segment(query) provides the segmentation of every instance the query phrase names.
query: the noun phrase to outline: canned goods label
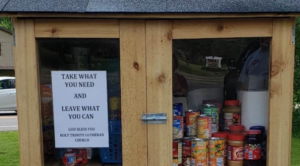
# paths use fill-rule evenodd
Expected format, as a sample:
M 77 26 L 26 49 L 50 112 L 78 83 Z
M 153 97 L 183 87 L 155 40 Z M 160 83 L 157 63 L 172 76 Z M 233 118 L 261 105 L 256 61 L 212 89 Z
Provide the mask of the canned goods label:
M 189 156 L 190 158 L 191 154 L 191 140 L 183 140 L 182 145 L 182 150 L 183 148 L 182 153 L 182 154 L 184 157 L 188 157 Z
M 224 158 L 222 157 L 215 157 L 217 158 L 209 159 L 209 166 L 224 166 Z
M 201 115 L 200 114 L 199 112 L 188 112 L 190 113 L 186 113 L 186 131 L 187 129 L 186 134 L 188 136 L 196 136 L 197 134 L 197 116 Z
M 203 110 L 205 115 L 206 114 L 212 116 L 212 133 L 217 132 L 218 132 L 219 115 L 218 108 L 214 107 L 210 107 L 208 108 L 204 108 Z
M 241 123 L 241 117 L 240 113 L 224 113 L 224 121 L 225 119 L 224 128 L 225 130 L 229 130 L 229 126 L 233 124 L 235 124 L 240 125 Z
M 207 156 L 208 150 L 208 141 L 192 141 L 192 158 L 199 160 L 207 160 L 208 154 Z
M 183 157 L 183 166 L 191 166 L 192 165 L 191 161 L 191 157 Z
M 182 164 L 182 143 L 180 142 L 173 142 L 173 158 L 174 160 L 172 161 L 176 161 L 176 164 Z
M 228 152 L 227 159 L 229 160 L 236 161 L 240 161 L 244 159 L 244 151 L 243 146 L 232 146 L 228 145 Z
M 211 136 L 211 117 L 198 117 L 198 128 L 197 137 L 200 138 L 210 138 Z
M 173 158 L 173 166 L 182 166 L 181 162 L 180 164 L 178 158 Z
M 183 117 L 177 116 L 178 117 L 174 117 L 173 122 L 173 138 L 176 139 L 183 138 Z
M 176 116 L 183 116 L 183 108 L 182 103 L 176 103 L 174 104 L 173 105 L 173 115 Z
M 208 162 L 206 158 L 206 160 L 200 160 L 192 158 L 192 166 L 208 166 Z
M 244 147 L 244 159 L 251 160 L 257 160 L 261 159 L 261 145 L 259 144 L 246 144 Z
M 225 154 L 224 155 L 225 151 L 225 141 L 223 140 L 210 140 L 209 143 L 209 157 L 212 158 L 221 157 L 223 158 Z

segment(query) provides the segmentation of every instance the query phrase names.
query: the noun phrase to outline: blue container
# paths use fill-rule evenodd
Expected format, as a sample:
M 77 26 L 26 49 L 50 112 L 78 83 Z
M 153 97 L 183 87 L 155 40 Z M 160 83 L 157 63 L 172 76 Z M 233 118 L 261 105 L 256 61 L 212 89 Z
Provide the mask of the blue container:
M 121 134 L 121 129 L 122 131 L 121 126 L 121 121 L 119 120 L 115 120 L 113 121 L 109 121 L 109 133 L 112 134 Z
M 121 134 L 109 134 L 109 148 L 100 148 L 100 155 L 102 163 L 122 163 L 122 138 Z

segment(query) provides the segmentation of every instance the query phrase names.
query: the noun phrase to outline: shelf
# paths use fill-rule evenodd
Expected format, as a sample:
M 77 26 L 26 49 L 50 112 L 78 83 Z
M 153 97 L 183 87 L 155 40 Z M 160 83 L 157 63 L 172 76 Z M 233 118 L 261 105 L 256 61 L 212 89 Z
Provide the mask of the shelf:
M 122 164 L 101 164 L 100 159 L 99 160 L 95 160 L 89 161 L 89 163 L 85 165 L 82 166 L 122 166 Z M 64 166 L 64 164 L 61 164 L 63 163 L 57 161 L 53 158 L 50 158 L 46 159 L 45 157 L 45 162 L 44 166 Z

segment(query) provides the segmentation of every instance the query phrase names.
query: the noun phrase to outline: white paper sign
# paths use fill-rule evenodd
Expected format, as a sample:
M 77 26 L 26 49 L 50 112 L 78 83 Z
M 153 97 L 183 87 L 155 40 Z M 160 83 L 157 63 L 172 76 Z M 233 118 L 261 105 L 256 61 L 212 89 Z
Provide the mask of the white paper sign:
M 107 90 L 107 82 L 106 71 L 52 71 L 53 104 L 54 116 L 55 142 L 55 147 L 60 148 L 83 147 L 109 147 L 108 122 Z

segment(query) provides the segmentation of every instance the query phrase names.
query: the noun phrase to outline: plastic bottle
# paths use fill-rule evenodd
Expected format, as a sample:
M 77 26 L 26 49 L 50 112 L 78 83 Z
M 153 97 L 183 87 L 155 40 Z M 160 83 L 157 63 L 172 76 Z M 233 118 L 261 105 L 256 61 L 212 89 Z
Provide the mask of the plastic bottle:
M 229 134 L 228 137 L 228 150 L 227 159 L 228 166 L 243 166 L 244 152 L 244 138 L 245 138 L 244 134 Z

